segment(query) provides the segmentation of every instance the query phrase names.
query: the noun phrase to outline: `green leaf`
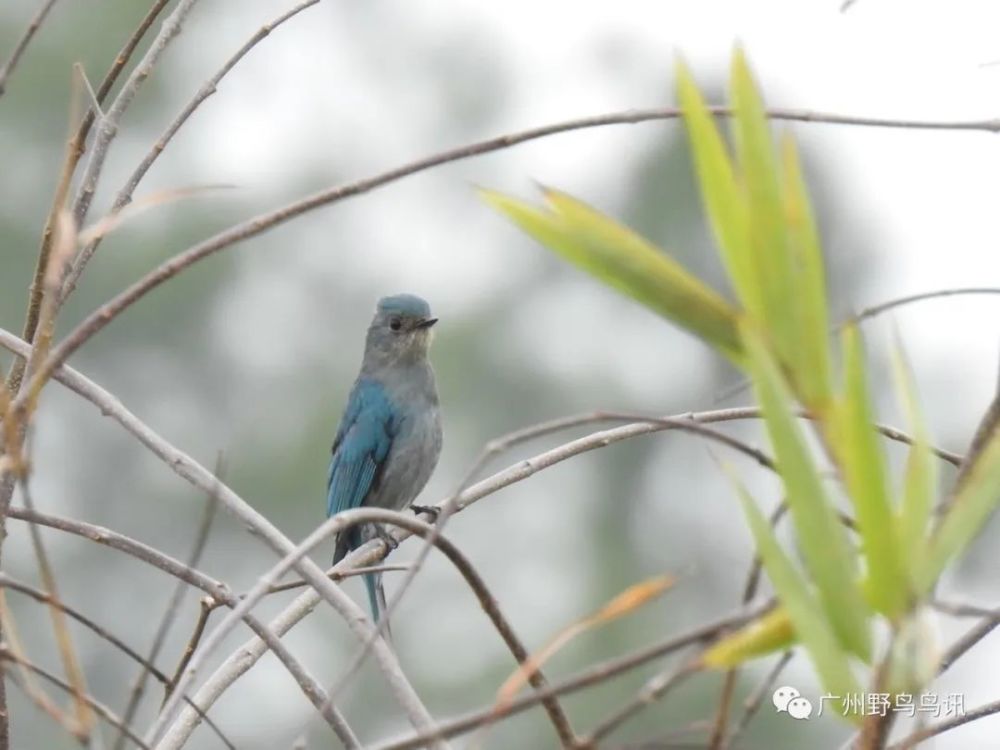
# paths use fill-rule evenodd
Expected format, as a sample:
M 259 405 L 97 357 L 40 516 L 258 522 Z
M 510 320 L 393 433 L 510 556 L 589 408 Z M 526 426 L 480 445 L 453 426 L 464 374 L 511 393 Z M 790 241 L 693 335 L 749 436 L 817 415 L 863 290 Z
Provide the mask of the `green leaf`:
M 739 187 L 734 169 L 721 135 L 689 70 L 681 60 L 676 66 L 676 84 L 678 98 L 693 154 L 695 169 L 709 222 L 721 251 L 721 255 L 731 282 L 743 306 L 753 316 L 763 320 L 763 311 L 750 244 L 750 219 L 749 208 Z
M 870 660 L 871 644 L 868 623 L 868 610 L 861 592 L 856 558 L 815 465 L 793 409 L 793 402 L 787 385 L 759 333 L 747 324 L 741 326 L 751 374 L 758 400 L 762 408 L 784 486 L 801 553 L 816 585 L 826 615 L 843 645 L 866 660 Z
M 905 610 L 909 599 L 909 580 L 899 546 L 897 529 L 890 499 L 888 476 L 882 444 L 874 427 L 875 419 L 868 390 L 863 344 L 857 326 L 851 325 L 844 329 L 842 337 L 844 357 L 845 393 L 835 412 L 838 424 L 832 448 L 838 457 L 850 499 L 854 508 L 866 563 L 869 600 L 875 609 L 891 618 L 896 618 Z
M 799 640 L 787 607 L 779 606 L 721 639 L 707 650 L 702 657 L 702 662 L 708 667 L 718 669 L 726 669 L 735 667 L 749 660 L 788 648 Z M 808 598 L 812 599 L 800 578 L 798 582 Z M 799 576 L 793 568 L 792 573 Z M 828 637 L 833 638 L 831 631 Z M 814 609 L 817 604 L 813 601 Z
M 794 285 L 780 186 L 780 179 L 769 122 L 757 88 L 742 50 L 737 46 L 732 59 L 730 85 L 734 116 L 731 122 L 734 144 L 749 212 L 749 235 L 752 259 L 751 268 L 756 274 L 756 285 L 760 294 L 766 327 L 781 362 L 790 368 L 796 363 L 799 340 L 797 306 L 800 292 Z
M 820 413 L 832 398 L 829 329 L 824 267 L 821 246 L 794 140 L 786 133 L 782 140 L 782 162 L 785 221 L 791 260 L 797 312 L 795 316 L 798 326 L 798 341 L 792 365 L 799 397 L 808 408 Z
M 911 572 L 911 582 L 915 587 L 919 582 L 917 573 L 926 554 L 930 520 L 938 485 L 937 459 L 932 452 L 929 434 L 919 406 L 913 375 L 897 338 L 892 359 L 896 389 L 914 442 L 908 453 L 904 477 L 903 496 L 899 511 L 899 544 L 901 553 L 908 556 L 905 567 Z
M 738 312 L 717 293 L 688 272 L 678 263 L 642 237 L 567 194 L 552 190 L 544 191 L 549 211 L 497 192 L 482 190 L 484 200 L 511 219 L 527 233 L 571 262 L 695 334 L 736 362 L 741 361 L 741 344 L 737 327 Z
M 834 695 L 844 696 L 858 692 L 859 688 L 851 669 L 848 656 L 841 646 L 831 621 L 824 616 L 823 609 L 811 593 L 807 584 L 778 543 L 768 522 L 744 488 L 737 483 L 741 502 L 755 540 L 756 548 L 771 581 L 799 637 L 805 645 L 826 690 Z
M 930 590 L 945 567 L 966 549 L 1000 502 L 1000 431 L 995 431 L 969 468 L 955 495 L 950 500 L 948 510 L 930 540 L 929 548 L 922 562 L 918 582 L 919 592 L 923 593 Z

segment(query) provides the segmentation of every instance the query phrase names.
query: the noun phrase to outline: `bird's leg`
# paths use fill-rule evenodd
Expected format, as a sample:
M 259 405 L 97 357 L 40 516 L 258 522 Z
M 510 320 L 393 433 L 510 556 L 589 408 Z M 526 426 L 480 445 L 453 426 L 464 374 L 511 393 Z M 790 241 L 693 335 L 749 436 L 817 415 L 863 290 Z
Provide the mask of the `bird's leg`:
M 382 524 L 374 524 L 376 536 L 384 542 L 390 552 L 396 549 L 399 545 L 398 541 L 386 530 Z
M 425 513 L 432 516 L 433 520 L 435 523 L 440 515 L 441 509 L 434 506 L 427 506 L 415 504 L 411 504 L 409 507 L 413 512 L 418 514 Z

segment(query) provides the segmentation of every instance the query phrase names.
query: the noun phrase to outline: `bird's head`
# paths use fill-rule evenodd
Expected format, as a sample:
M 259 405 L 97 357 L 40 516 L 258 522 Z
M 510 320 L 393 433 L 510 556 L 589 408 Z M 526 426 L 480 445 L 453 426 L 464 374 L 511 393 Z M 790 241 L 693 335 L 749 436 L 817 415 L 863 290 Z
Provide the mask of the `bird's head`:
M 375 315 L 368 330 L 365 357 L 367 366 L 384 366 L 414 362 L 426 357 L 432 338 L 431 328 L 438 320 L 432 316 L 428 302 L 412 294 L 400 294 L 379 299 Z

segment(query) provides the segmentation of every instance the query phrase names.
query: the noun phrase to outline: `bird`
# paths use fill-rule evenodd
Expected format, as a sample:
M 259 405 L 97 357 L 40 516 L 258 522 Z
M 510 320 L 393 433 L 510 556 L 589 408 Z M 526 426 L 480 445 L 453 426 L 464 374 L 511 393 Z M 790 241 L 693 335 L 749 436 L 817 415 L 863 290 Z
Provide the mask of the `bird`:
M 365 506 L 401 510 L 410 507 L 419 512 L 434 510 L 413 504 L 436 467 L 442 447 L 442 426 L 434 373 L 428 355 L 433 335 L 432 328 L 437 321 L 425 300 L 411 293 L 380 298 L 367 333 L 361 368 L 351 390 L 333 442 L 327 482 L 327 517 L 346 510 Z M 350 551 L 377 535 L 392 549 L 397 544 L 379 524 L 366 524 L 345 530 L 338 535 L 333 562 L 337 563 Z M 386 606 L 380 574 L 365 573 L 364 578 L 373 619 L 377 623 Z

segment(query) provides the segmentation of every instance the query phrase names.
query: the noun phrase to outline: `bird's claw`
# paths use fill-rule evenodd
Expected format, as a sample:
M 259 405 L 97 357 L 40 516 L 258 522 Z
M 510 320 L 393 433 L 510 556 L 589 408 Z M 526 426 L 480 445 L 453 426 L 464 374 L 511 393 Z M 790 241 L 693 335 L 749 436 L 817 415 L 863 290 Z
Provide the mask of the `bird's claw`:
M 376 536 L 386 544 L 389 552 L 393 551 L 399 546 L 399 542 L 381 525 L 376 525 Z
M 412 504 L 408 507 L 415 513 L 420 514 L 424 513 L 432 516 L 434 522 L 436 523 L 441 513 L 441 509 L 434 506 L 427 506 L 415 504 Z

